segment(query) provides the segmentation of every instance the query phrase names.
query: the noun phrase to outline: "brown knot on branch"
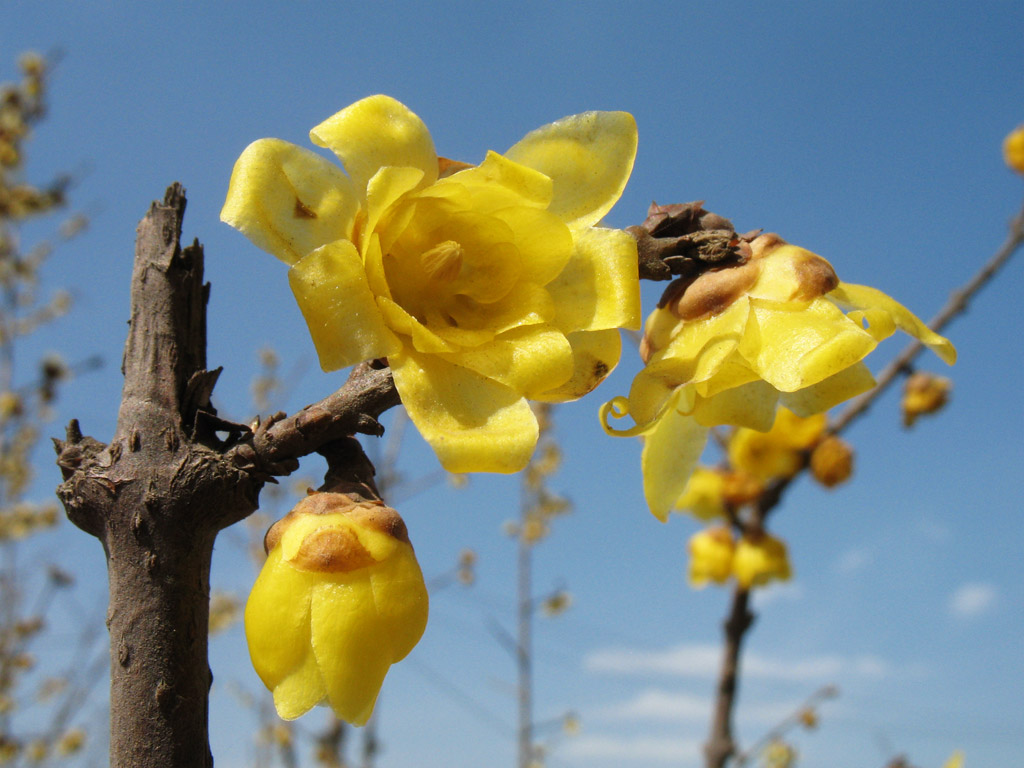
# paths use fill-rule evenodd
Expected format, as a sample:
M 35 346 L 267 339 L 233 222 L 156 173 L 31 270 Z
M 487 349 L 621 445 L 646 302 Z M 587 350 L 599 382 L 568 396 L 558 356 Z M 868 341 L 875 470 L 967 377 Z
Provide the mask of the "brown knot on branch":
M 703 200 L 687 203 L 664 205 L 652 203 L 643 224 L 625 229 L 638 241 L 639 278 L 658 281 L 670 280 L 674 277 L 691 281 L 710 268 L 743 263 L 750 257 L 749 243 L 761 230 L 738 235 L 729 219 L 703 209 Z

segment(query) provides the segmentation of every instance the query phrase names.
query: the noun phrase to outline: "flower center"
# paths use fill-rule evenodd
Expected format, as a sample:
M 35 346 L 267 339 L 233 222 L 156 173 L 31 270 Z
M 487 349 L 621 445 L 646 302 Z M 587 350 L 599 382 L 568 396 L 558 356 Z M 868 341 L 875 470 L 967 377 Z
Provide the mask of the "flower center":
M 445 240 L 424 251 L 420 256 L 421 263 L 428 276 L 432 280 L 440 282 L 451 282 L 459 275 L 463 260 L 463 247 L 455 240 Z

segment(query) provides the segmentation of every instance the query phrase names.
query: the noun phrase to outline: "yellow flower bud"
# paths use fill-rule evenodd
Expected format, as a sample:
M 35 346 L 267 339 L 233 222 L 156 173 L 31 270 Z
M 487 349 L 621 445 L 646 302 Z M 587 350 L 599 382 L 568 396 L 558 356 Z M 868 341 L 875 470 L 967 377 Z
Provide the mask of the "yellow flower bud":
M 852 448 L 849 444 L 837 437 L 831 436 L 821 442 L 814 450 L 811 456 L 810 463 L 812 474 L 819 483 L 828 488 L 834 487 L 848 480 L 852 474 L 854 453 Z
M 269 530 L 264 543 L 269 556 L 251 592 L 245 611 L 246 633 L 253 665 L 266 686 L 273 691 L 276 710 L 283 719 L 295 719 L 319 703 L 329 704 L 339 718 L 360 726 L 368 721 L 387 670 L 411 651 L 425 630 L 428 610 L 428 594 L 403 521 L 396 511 L 380 503 L 357 500 L 347 494 L 312 493 Z
M 764 533 L 759 537 L 742 537 L 736 547 L 732 569 L 738 583 L 744 589 L 767 585 L 772 579 L 786 581 L 792 576 L 785 543 L 781 540 Z
M 926 372 L 917 372 L 908 378 L 905 384 L 902 402 L 903 420 L 904 426 L 911 427 L 920 415 L 931 414 L 941 410 L 948 401 L 952 383 L 949 379 Z
M 688 578 L 692 587 L 699 588 L 710 582 L 723 583 L 731 576 L 734 552 L 734 542 L 731 532 L 723 526 L 715 526 L 704 529 L 691 537 L 688 547 L 690 556 Z
M 800 724 L 805 728 L 810 730 L 817 727 L 819 718 L 816 710 L 810 707 L 800 710 L 798 717 Z
M 1003 149 L 1004 159 L 1008 167 L 1020 173 L 1024 174 L 1024 125 L 1021 125 L 1007 136 L 1003 144 Z

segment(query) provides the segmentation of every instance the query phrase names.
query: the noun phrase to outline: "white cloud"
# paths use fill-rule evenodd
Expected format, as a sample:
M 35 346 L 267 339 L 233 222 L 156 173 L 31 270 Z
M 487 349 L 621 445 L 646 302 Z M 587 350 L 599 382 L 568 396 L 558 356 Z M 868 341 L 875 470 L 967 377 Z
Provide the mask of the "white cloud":
M 606 649 L 589 653 L 584 660 L 586 670 L 596 672 L 644 675 L 669 675 L 707 679 L 714 679 L 718 674 L 722 649 L 712 644 L 689 644 L 656 651 L 642 651 L 627 649 Z M 878 678 L 884 677 L 893 671 L 888 663 L 874 656 L 846 657 L 830 654 L 802 658 L 795 660 L 773 659 L 760 654 L 746 653 L 743 660 L 744 678 L 794 682 L 832 682 L 845 675 Z
M 587 718 L 610 721 L 626 721 L 641 720 L 647 722 L 706 723 L 712 710 L 712 699 L 707 696 L 698 696 L 683 692 L 673 692 L 662 689 L 648 688 L 623 703 L 598 710 Z M 797 709 L 798 700 L 781 703 L 745 703 L 740 709 L 739 714 L 744 721 L 772 724 L 778 722 Z
M 851 575 L 862 571 L 874 561 L 874 555 L 865 548 L 849 550 L 842 555 L 833 566 L 835 571 L 843 575 Z
M 602 719 L 617 720 L 630 720 L 706 722 L 711 706 L 711 698 L 684 693 L 674 693 L 658 689 L 646 689 L 633 698 L 621 704 L 600 711 L 594 714 Z
M 618 766 L 655 763 L 659 762 L 695 766 L 699 764 L 701 753 L 700 740 L 675 738 L 638 736 L 634 737 L 599 735 L 582 735 L 564 743 L 558 748 L 558 758 L 589 763 L 610 762 Z
M 804 598 L 804 589 L 800 584 L 793 582 L 780 583 L 775 581 L 765 588 L 754 590 L 753 595 L 754 608 L 761 609 L 770 604 L 778 602 L 796 602 Z
M 960 619 L 971 619 L 988 613 L 994 608 L 998 598 L 998 592 L 995 586 L 989 583 L 974 582 L 964 584 L 954 591 L 949 600 L 948 607 L 951 615 Z

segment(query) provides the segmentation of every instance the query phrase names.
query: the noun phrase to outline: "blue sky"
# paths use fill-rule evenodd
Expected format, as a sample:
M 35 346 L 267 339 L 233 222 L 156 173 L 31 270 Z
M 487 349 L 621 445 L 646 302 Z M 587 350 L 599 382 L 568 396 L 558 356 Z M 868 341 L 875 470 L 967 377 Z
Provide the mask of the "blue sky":
M 217 220 L 231 167 L 249 141 L 270 135 L 307 146 L 308 129 L 345 105 L 374 92 L 393 94 L 424 118 L 442 155 L 474 161 L 554 118 L 590 109 L 627 109 L 638 119 L 640 147 L 631 182 L 607 221 L 617 227 L 640 222 L 649 203 L 703 199 L 742 231 L 763 227 L 829 258 L 844 281 L 876 285 L 927 318 L 1003 241 L 1006 223 L 1021 204 L 1024 182 L 1001 164 L 1000 141 L 1024 116 L 1024 7 L 1014 2 L 558 3 L 526 0 L 515 3 L 254 3 L 4 2 L 0 70 L 11 78 L 18 51 L 61 47 L 66 54 L 53 80 L 52 112 L 31 146 L 34 179 L 69 169 L 86 169 L 72 199 L 94 214 L 90 230 L 55 255 L 43 279 L 72 290 L 78 302 L 69 319 L 36 337 L 33 354 L 58 349 L 71 361 L 99 354 L 107 365 L 68 387 L 52 432 L 73 415 L 100 440 L 113 433 L 135 224 L 172 180 L 188 188 L 185 238 L 198 237 L 206 246 L 211 364 L 226 367 L 214 399 L 225 415 L 247 419 L 257 349 L 272 345 L 289 368 L 305 371 L 285 408 L 298 408 L 339 386 L 343 375 L 321 373 L 281 265 Z M 798 739 L 805 765 L 880 765 L 897 750 L 923 766 L 939 766 L 954 748 L 964 748 L 970 768 L 1016 764 L 1024 760 L 1021 635 L 1024 630 L 1024 527 L 1019 504 L 1024 419 L 1019 398 L 1022 266 L 1017 260 L 948 332 L 961 356 L 951 374 L 933 357 L 921 365 L 955 378 L 949 410 L 908 432 L 899 428 L 898 397 L 889 393 L 848 435 L 858 450 L 855 481 L 831 493 L 800 482 L 773 523 L 791 545 L 796 580 L 758 600 L 763 611 L 751 635 L 739 712 L 739 737 L 747 743 L 821 684 L 837 683 L 843 695 L 824 708 L 821 728 Z M 535 553 L 537 591 L 567 585 L 576 601 L 568 615 L 537 622 L 537 717 L 578 711 L 584 730 L 556 744 L 549 765 L 631 768 L 697 764 L 707 725 L 724 591 L 690 592 L 683 579 L 685 542 L 696 526 L 679 516 L 663 527 L 646 512 L 640 486 L 638 442 L 603 438 L 595 414 L 600 401 L 625 392 L 639 362 L 629 355 L 599 391 L 555 414 L 567 463 L 551 485 L 572 498 L 576 510 Z M 489 621 L 511 622 L 514 551 L 499 526 L 517 513 L 517 480 L 479 476 L 464 491 L 437 486 L 400 504 L 427 576 L 447 570 L 465 546 L 480 553 L 478 585 L 436 594 L 427 635 L 408 661 L 394 668 L 381 696 L 383 767 L 512 765 L 512 662 L 486 629 Z M 231 692 L 233 685 L 259 692 L 238 628 L 213 640 L 213 748 L 219 766 L 251 763 L 250 713 Z M 97 543 L 66 524 L 37 547 L 84 577 L 76 598 L 84 607 L 101 603 L 104 565 Z M 253 576 L 236 531 L 221 538 L 214 564 L 215 586 L 244 590 Z M 402 451 L 402 468 L 412 477 L 433 473 L 437 461 L 411 433 Z M 44 450 L 35 492 L 42 499 L 59 480 Z M 869 361 L 876 370 L 902 346 L 892 339 Z M 661 288 L 645 287 L 648 308 Z

